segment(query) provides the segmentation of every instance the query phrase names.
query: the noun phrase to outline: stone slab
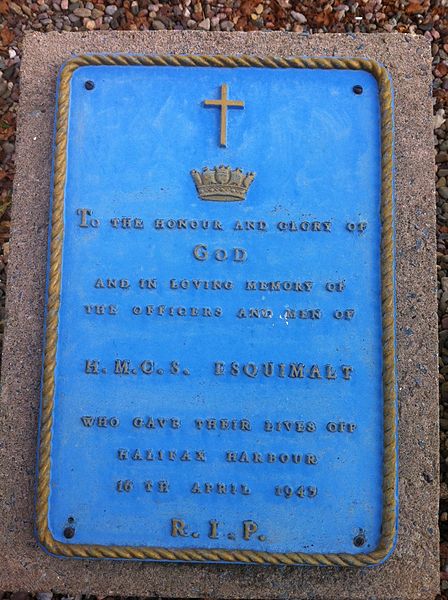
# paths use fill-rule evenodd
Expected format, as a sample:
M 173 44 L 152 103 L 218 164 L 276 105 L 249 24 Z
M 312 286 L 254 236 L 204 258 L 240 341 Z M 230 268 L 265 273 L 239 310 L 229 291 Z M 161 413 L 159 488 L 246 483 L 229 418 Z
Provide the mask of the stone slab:
M 7 299 L 7 327 L 4 345 L 0 418 L 0 589 L 80 593 L 137 595 L 182 598 L 256 598 L 417 600 L 434 598 L 438 590 L 438 425 L 436 276 L 435 243 L 434 156 L 432 134 L 431 73 L 430 44 L 422 37 L 380 34 L 360 35 L 332 34 L 309 36 L 279 33 L 108 32 L 55 34 L 30 34 L 25 37 L 21 77 L 21 93 Z M 36 440 L 41 361 L 52 134 L 57 70 L 71 55 L 85 52 L 198 53 L 371 57 L 384 64 L 392 76 L 395 92 L 396 148 L 397 326 L 399 391 L 400 501 L 400 522 L 397 548 L 391 558 L 378 568 L 354 569 L 157 564 L 63 559 L 48 556 L 37 546 L 33 533 Z

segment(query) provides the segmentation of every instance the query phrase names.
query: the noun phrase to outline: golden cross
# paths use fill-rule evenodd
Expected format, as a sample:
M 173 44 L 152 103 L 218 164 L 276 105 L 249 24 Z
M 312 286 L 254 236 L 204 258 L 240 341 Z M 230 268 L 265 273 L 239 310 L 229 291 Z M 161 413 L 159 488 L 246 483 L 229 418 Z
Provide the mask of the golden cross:
M 227 108 L 244 108 L 244 101 L 228 100 L 227 96 L 228 90 L 227 84 L 221 84 L 221 98 L 217 100 L 204 100 L 204 105 L 207 107 L 211 106 L 220 108 L 220 146 L 225 147 L 227 146 Z

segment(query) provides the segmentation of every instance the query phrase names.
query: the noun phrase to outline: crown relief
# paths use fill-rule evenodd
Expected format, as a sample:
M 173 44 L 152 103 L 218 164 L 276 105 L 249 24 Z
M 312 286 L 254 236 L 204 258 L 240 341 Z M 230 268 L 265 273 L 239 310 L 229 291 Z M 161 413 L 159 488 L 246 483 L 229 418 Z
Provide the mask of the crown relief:
M 207 167 L 203 168 L 202 173 L 192 169 L 191 174 L 196 186 L 197 192 L 201 199 L 209 201 L 219 201 L 224 202 L 241 201 L 245 200 L 247 192 L 255 177 L 255 173 L 251 172 L 245 173 L 240 168 L 232 169 L 228 166 L 221 165 L 212 169 Z

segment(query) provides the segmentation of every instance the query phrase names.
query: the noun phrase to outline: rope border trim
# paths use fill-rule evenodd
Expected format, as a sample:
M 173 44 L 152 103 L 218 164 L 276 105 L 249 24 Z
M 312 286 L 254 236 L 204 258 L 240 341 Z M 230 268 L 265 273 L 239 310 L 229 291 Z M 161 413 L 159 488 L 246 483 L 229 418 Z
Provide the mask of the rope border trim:
M 36 503 L 36 530 L 39 543 L 53 555 L 68 557 L 126 559 L 162 561 L 250 563 L 255 564 L 358 567 L 372 566 L 381 563 L 393 549 L 397 527 L 397 407 L 395 358 L 393 186 L 393 108 L 391 83 L 386 69 L 372 59 L 312 58 L 290 58 L 247 56 L 87 54 L 70 59 L 61 69 L 55 133 L 54 174 L 52 196 L 50 251 L 48 274 L 45 344 L 41 407 L 37 494 Z M 261 551 L 213 549 L 171 549 L 160 547 L 148 547 L 72 544 L 56 541 L 49 529 L 48 518 L 50 487 L 51 453 L 56 359 L 60 301 L 62 254 L 64 230 L 64 193 L 66 177 L 66 152 L 71 78 L 75 70 L 83 66 L 157 66 L 287 68 L 364 70 L 374 76 L 378 83 L 381 118 L 381 299 L 382 308 L 384 454 L 383 463 L 383 514 L 380 544 L 373 552 L 352 554 L 346 553 L 315 554 L 301 553 L 274 553 Z

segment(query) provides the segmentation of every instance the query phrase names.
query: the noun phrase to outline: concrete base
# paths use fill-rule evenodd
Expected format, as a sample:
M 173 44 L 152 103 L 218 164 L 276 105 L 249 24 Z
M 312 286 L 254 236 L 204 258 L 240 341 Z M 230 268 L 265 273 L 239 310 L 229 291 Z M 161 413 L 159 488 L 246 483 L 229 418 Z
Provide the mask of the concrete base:
M 97 32 L 93 33 L 29 34 L 25 39 L 21 78 L 21 91 L 11 249 L 8 276 L 7 307 L 7 329 L 4 346 L 0 416 L 0 589 L 98 594 L 104 596 L 111 594 L 196 598 L 259 599 L 270 598 L 378 600 L 432 600 L 438 591 L 438 422 L 435 218 L 430 45 L 424 38 L 398 34 L 364 35 L 327 34 L 306 37 L 296 34 L 272 33 L 237 34 L 188 32 Z M 201 53 L 370 57 L 383 63 L 392 75 L 395 92 L 396 136 L 397 323 L 399 372 L 400 518 L 398 545 L 392 557 L 380 567 L 360 570 L 354 569 L 157 564 L 64 559 L 47 556 L 37 545 L 33 533 L 35 462 L 41 365 L 51 148 L 57 70 L 71 55 L 88 52 Z

